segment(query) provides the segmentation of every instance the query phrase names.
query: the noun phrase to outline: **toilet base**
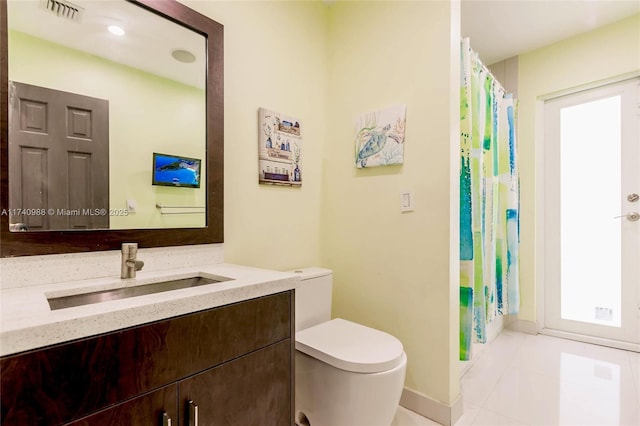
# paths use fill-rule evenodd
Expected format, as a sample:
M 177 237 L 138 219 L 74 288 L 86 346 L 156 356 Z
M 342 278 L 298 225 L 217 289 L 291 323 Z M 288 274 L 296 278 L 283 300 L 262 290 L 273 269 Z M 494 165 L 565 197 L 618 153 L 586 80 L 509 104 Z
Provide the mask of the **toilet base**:
M 295 371 L 296 390 L 295 403 L 296 423 L 300 426 L 390 426 L 398 407 L 404 383 L 407 359 L 406 354 L 402 353 L 402 359 L 399 365 L 390 370 L 378 373 L 356 373 L 338 369 L 296 350 Z

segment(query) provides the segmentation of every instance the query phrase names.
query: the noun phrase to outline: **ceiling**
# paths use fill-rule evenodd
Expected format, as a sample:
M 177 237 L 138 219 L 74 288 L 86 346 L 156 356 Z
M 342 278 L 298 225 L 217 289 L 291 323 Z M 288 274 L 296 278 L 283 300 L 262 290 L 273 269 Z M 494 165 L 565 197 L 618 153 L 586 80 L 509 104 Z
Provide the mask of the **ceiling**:
M 203 36 L 133 4 L 122 1 L 88 0 L 58 0 L 82 9 L 78 20 L 71 20 L 48 9 L 51 3 L 46 0 L 9 0 L 7 4 L 8 8 L 8 28 L 94 55 L 198 88 L 204 88 L 206 76 L 206 41 Z M 191 63 L 179 62 L 172 57 L 172 51 L 177 49 L 189 51 L 195 56 L 195 61 Z M 107 31 L 108 25 L 118 25 L 126 31 L 125 36 L 116 36 Z
M 461 31 L 463 37 L 469 37 L 473 50 L 477 52 L 484 63 L 489 65 L 507 58 L 533 50 L 622 19 L 626 17 L 640 13 L 640 1 L 636 0 L 461 0 Z
M 24 32 L 119 62 L 198 87 L 204 87 L 204 39 L 196 34 L 126 3 L 100 0 L 72 0 L 74 4 L 85 8 L 81 23 L 69 22 L 47 12 L 43 5 L 47 0 L 9 0 L 9 26 Z M 470 38 L 472 48 L 477 51 L 484 63 L 491 64 L 622 19 L 640 12 L 640 1 L 636 0 L 461 0 L 461 36 Z M 195 53 L 197 62 L 190 64 L 179 63 L 171 58 L 171 50 L 178 48 L 185 49 Z M 111 22 L 126 26 L 127 36 L 117 39 L 104 30 Z M 153 19 L 152 23 L 147 23 L 147 19 Z M 77 30 L 83 31 L 80 36 Z

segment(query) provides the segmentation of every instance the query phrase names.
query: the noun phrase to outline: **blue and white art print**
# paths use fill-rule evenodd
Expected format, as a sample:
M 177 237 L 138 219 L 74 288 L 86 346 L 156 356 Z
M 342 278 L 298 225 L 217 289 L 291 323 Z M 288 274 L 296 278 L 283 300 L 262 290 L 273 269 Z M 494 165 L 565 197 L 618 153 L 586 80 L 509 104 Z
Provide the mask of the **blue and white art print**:
M 406 105 L 397 105 L 373 112 L 364 114 L 358 118 L 356 125 L 355 154 L 355 166 L 359 168 L 384 166 L 402 164 L 404 160 L 404 141 L 406 117 Z

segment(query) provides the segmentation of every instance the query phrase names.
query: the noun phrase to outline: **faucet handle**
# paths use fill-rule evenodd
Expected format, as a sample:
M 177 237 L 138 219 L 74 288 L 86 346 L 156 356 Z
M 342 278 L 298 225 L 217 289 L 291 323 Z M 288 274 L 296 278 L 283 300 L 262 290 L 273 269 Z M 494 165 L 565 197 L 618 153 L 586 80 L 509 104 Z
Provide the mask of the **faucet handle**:
M 140 260 L 135 260 L 134 266 L 136 271 L 138 271 L 142 269 L 144 265 L 144 261 Z

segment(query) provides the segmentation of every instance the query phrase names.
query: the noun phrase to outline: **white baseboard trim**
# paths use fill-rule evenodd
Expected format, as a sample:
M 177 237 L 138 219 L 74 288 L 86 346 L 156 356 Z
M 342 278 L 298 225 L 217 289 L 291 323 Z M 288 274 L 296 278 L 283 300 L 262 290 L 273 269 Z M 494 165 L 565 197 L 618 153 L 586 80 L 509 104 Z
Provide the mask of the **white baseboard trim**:
M 534 321 L 523 320 L 519 319 L 515 316 L 509 315 L 509 319 L 506 323 L 506 328 L 511 330 L 518 331 L 523 333 L 535 335 L 538 334 L 538 327 L 536 322 Z
M 561 338 L 578 341 L 625 350 L 636 352 L 640 352 L 640 344 L 620 341 L 584 335 L 552 329 L 544 328 L 540 330 L 540 334 Z
M 487 324 L 487 342 L 491 343 L 502 331 L 504 328 L 506 323 L 504 315 L 497 315 L 491 322 Z
M 401 396 L 400 405 L 406 408 L 445 426 L 449 426 L 454 425 L 461 416 L 462 418 L 463 410 L 462 396 L 461 394 L 451 406 L 444 404 L 416 391 L 404 388 Z

